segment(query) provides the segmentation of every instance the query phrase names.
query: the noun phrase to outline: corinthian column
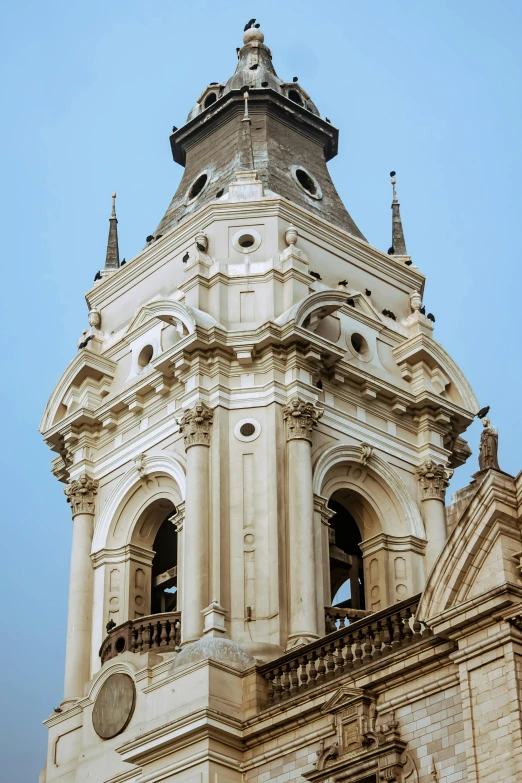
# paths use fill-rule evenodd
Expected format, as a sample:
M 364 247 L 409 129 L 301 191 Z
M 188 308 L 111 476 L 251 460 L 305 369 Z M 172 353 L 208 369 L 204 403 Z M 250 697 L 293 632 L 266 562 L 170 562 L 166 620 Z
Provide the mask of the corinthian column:
M 209 460 L 210 430 L 214 412 L 203 403 L 198 403 L 191 409 L 187 409 L 178 420 L 183 437 L 187 456 L 187 474 L 185 508 L 183 577 L 182 594 L 183 608 L 181 622 L 182 643 L 187 644 L 201 637 L 203 633 L 203 617 L 201 613 L 208 603 L 209 563 L 210 559 L 209 546 Z
M 99 481 L 83 474 L 78 480 L 71 481 L 64 491 L 71 506 L 73 521 L 72 548 L 71 558 L 65 670 L 64 701 L 82 697 L 85 684 L 90 678 L 90 659 L 93 589 L 93 570 L 90 556 L 94 524 L 95 502 Z
M 314 502 L 312 484 L 311 444 L 312 434 L 323 412 L 310 403 L 303 401 L 296 397 L 282 410 L 286 428 L 288 468 L 288 510 L 289 594 L 290 622 L 288 646 L 309 642 L 318 637 L 317 608 L 317 594 L 316 587 L 318 575 L 315 568 L 314 547 Z
M 426 529 L 427 545 L 425 553 L 426 570 L 427 576 L 432 569 L 447 539 L 445 503 L 445 495 L 446 489 L 454 471 L 442 465 L 429 460 L 417 468 L 417 475 L 421 485 L 422 499 L 422 511 Z

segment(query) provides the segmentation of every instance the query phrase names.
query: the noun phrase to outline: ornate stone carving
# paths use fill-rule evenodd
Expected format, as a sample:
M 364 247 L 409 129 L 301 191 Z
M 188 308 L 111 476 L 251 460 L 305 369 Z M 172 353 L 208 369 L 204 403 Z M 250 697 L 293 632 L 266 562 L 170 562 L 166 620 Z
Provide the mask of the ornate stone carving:
M 417 475 L 421 484 L 422 492 L 422 499 L 436 499 L 444 501 L 446 489 L 453 474 L 453 470 L 431 460 L 428 460 L 417 468 Z
M 288 441 L 296 439 L 303 439 L 308 440 L 311 444 L 313 429 L 317 427 L 318 421 L 323 414 L 322 410 L 315 407 L 312 403 L 306 402 L 295 396 L 283 409 L 283 418 L 286 423 L 286 437 Z
M 360 457 L 360 461 L 364 467 L 368 464 L 373 455 L 373 449 L 370 445 L 365 443 L 360 443 L 360 450 L 361 453 Z
M 479 466 L 480 470 L 487 470 L 489 469 L 500 470 L 498 462 L 498 430 L 490 424 L 490 420 L 485 417 L 482 422 L 484 428 L 481 435 L 479 449 Z
M 292 224 L 285 230 L 285 240 L 288 246 L 297 244 L 296 243 L 299 235 L 297 230 Z
M 72 480 L 64 490 L 68 503 L 70 503 L 73 517 L 79 514 L 95 514 L 95 498 L 98 490 L 99 482 L 87 475 L 83 475 L 77 480 Z
M 146 478 L 147 474 L 145 464 L 145 454 L 142 453 L 134 458 L 134 462 L 137 470 L 141 478 Z
M 95 307 L 89 311 L 88 316 L 88 321 L 90 326 L 97 329 L 101 326 L 101 315 L 99 311 Z
M 187 449 L 192 446 L 197 445 L 210 446 L 210 429 L 213 419 L 213 410 L 208 407 L 205 403 L 199 402 L 191 409 L 185 410 L 182 416 L 176 419 L 184 438 L 185 448 Z

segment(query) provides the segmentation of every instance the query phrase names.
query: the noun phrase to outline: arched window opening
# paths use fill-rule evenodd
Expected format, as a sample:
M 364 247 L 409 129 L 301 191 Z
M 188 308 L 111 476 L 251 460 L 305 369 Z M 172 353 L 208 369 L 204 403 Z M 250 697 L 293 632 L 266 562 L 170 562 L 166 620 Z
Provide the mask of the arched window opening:
M 177 535 L 175 527 L 171 519 L 174 512 L 170 512 L 161 525 L 156 535 L 153 546 L 155 553 L 152 563 L 151 580 L 151 614 L 177 611 Z
M 301 95 L 298 90 L 292 89 L 288 91 L 288 97 L 294 102 L 302 106 L 303 106 L 303 101 Z
M 344 505 L 333 499 L 329 499 L 328 507 L 336 514 L 330 519 L 329 544 L 330 580 L 331 596 L 331 605 L 341 608 L 365 609 L 363 557 L 360 545 L 362 538 L 358 525 L 353 516 Z
M 204 108 L 208 108 L 211 105 L 216 102 L 217 98 L 217 96 L 215 92 L 210 92 L 206 97 L 204 103 Z

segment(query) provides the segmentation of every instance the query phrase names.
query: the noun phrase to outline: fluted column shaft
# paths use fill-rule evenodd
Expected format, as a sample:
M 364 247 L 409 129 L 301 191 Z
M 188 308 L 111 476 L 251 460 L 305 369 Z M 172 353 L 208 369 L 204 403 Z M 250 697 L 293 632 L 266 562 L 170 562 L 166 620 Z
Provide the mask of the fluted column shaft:
M 288 537 L 289 609 L 289 646 L 306 642 L 318 637 L 317 608 L 317 596 L 316 592 L 317 578 L 314 550 L 314 502 L 312 484 L 311 443 L 312 433 L 322 413 L 311 404 L 295 398 L 282 410 L 286 427 L 288 478 Z
M 184 548 L 181 631 L 183 644 L 187 644 L 201 637 L 203 633 L 203 617 L 201 613 L 208 603 L 209 572 L 209 512 L 210 500 L 209 481 L 210 477 L 209 468 L 210 429 L 214 412 L 202 403 L 198 403 L 194 408 L 186 410 L 178 422 L 184 438 L 187 455 L 187 471 L 184 530 Z
M 422 502 L 422 512 L 426 530 L 427 544 L 425 554 L 426 576 L 430 573 L 440 554 L 447 540 L 447 529 L 445 503 L 445 493 L 454 470 L 448 469 L 443 465 L 429 460 L 417 468 L 417 475 L 421 484 Z
M 92 625 L 93 569 L 90 555 L 94 528 L 95 498 L 98 487 L 98 481 L 85 475 L 79 479 L 72 481 L 65 490 L 68 501 L 71 505 L 73 520 L 72 547 L 71 556 L 65 668 L 64 701 L 83 697 L 85 683 L 90 679 L 90 656 Z

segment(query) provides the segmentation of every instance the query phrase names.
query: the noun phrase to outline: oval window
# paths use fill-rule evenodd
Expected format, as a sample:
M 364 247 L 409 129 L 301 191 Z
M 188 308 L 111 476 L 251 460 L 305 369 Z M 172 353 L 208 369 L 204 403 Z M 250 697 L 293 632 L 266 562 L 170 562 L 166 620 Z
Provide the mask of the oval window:
M 318 181 L 305 169 L 301 166 L 292 166 L 292 174 L 297 182 L 307 195 L 317 200 L 322 198 L 322 192 Z
M 196 178 L 190 187 L 187 198 L 188 202 L 195 200 L 199 196 L 206 186 L 208 182 L 208 175 L 205 171 Z
M 150 362 L 152 358 L 153 354 L 153 345 L 146 345 L 140 352 L 138 359 L 138 363 L 139 367 L 143 368 L 147 366 Z

